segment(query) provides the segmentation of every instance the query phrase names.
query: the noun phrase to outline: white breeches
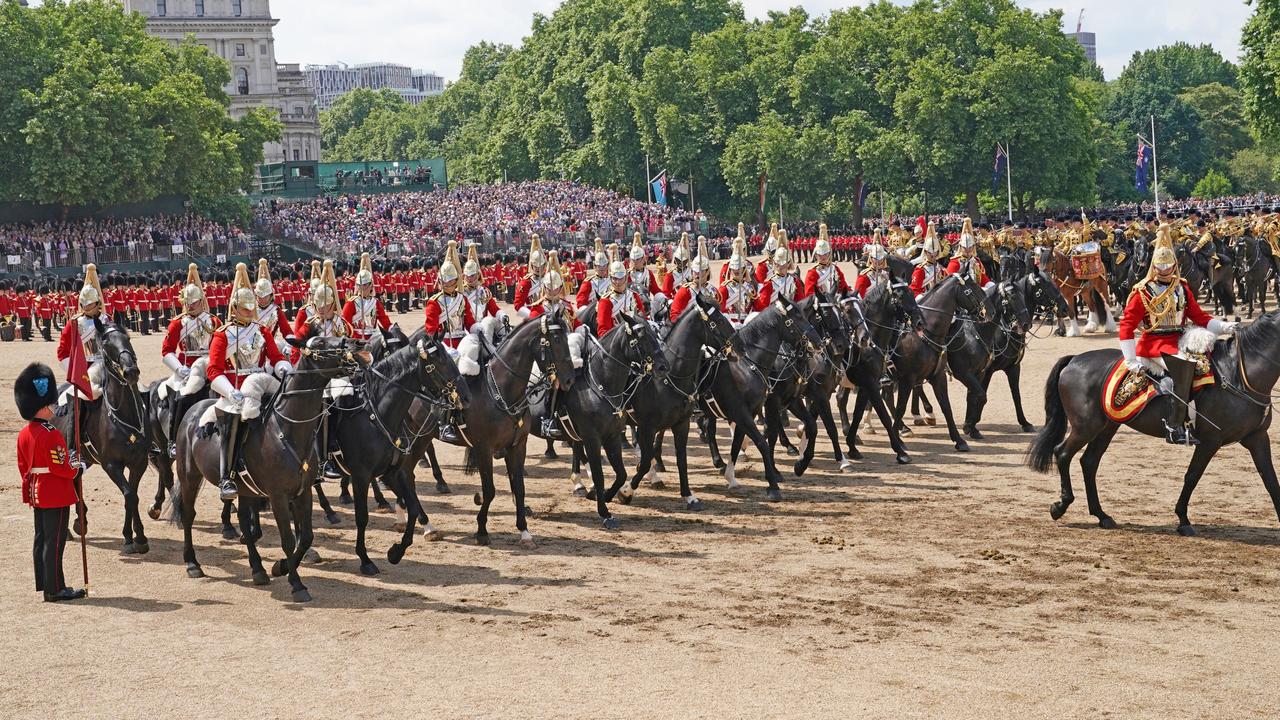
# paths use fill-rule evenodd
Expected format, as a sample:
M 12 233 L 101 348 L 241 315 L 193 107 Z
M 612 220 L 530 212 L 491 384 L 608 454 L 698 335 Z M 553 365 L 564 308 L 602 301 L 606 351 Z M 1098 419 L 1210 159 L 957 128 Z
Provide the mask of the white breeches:
M 68 388 L 59 398 L 59 405 L 65 405 L 73 391 L 77 397 L 87 400 L 95 400 L 101 397 L 105 373 L 105 369 L 103 361 L 99 360 L 90 364 L 88 368 L 88 375 L 90 382 L 92 397 L 86 398 L 81 391 L 74 388 Z
M 259 372 L 251 375 L 246 378 L 239 389 L 244 399 L 238 403 L 227 396 L 220 397 L 216 404 L 217 409 L 230 413 L 238 413 L 243 420 L 251 420 L 260 416 L 262 399 L 275 392 L 280 386 L 280 381 L 267 372 Z
M 165 383 L 170 390 L 178 391 L 183 397 L 193 395 L 203 389 L 207 382 L 206 376 L 208 364 L 208 357 L 201 357 L 190 367 L 188 376 L 184 379 L 175 371 Z

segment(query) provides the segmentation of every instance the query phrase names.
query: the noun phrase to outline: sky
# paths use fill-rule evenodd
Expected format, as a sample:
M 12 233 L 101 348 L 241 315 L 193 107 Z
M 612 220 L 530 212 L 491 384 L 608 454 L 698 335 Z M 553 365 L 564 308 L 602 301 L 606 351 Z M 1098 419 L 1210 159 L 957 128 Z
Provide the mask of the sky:
M 464 0 L 460 2 L 385 0 L 273 0 L 271 13 L 280 20 L 275 29 L 277 59 L 282 62 L 317 63 L 386 61 L 437 72 L 451 81 L 457 78 L 465 49 L 482 40 L 517 45 L 529 31 L 533 12 L 552 13 L 560 0 Z M 1210 43 L 1229 60 L 1237 61 L 1240 29 L 1251 12 L 1243 0 L 1048 0 L 1017 0 L 1020 5 L 1041 12 L 1054 8 L 1062 9 L 1067 29 L 1073 32 L 1078 14 L 1084 9 L 1083 29 L 1097 34 L 1099 63 L 1108 79 L 1116 78 L 1135 51 L 1183 41 L 1195 44 Z M 763 17 L 771 10 L 783 10 L 800 4 L 812 15 L 820 15 L 865 0 L 741 0 L 748 17 Z

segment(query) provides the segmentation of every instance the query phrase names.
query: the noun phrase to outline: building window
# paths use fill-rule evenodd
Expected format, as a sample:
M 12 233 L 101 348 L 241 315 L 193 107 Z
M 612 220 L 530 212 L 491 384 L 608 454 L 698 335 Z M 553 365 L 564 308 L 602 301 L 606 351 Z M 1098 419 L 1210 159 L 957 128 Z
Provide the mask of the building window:
M 304 110 L 302 106 L 298 106 L 293 109 L 293 116 L 300 118 L 304 115 Z
M 205 5 L 204 0 L 195 0 L 195 13 L 197 17 L 203 17 L 205 14 Z
M 235 53 L 236 57 L 245 57 L 246 54 L 245 49 L 245 45 L 242 43 L 235 43 Z
M 297 149 L 293 149 L 293 161 L 301 161 L 301 152 Z
M 249 95 L 249 83 L 247 70 L 244 68 L 238 68 L 236 72 L 237 82 L 237 91 L 239 95 Z
M 232 0 L 232 5 L 233 15 L 236 17 L 241 17 L 242 13 L 242 0 Z
M 167 10 L 167 4 L 166 0 L 156 0 L 156 14 L 158 17 L 162 17 L 166 16 Z
M 267 43 L 260 43 L 259 47 L 260 51 L 260 56 L 267 56 Z

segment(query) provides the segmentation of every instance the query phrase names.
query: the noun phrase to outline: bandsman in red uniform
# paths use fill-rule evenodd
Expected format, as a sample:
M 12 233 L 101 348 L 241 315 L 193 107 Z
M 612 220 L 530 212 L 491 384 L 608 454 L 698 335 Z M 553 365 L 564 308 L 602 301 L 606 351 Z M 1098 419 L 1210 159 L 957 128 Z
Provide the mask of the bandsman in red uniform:
M 76 491 L 75 480 L 78 470 L 61 433 L 49 422 L 57 395 L 57 382 L 51 369 L 40 363 L 32 363 L 20 373 L 14 385 L 14 395 L 19 414 L 27 423 L 17 434 L 17 463 L 22 482 L 22 501 L 33 508 L 35 531 L 33 554 L 36 590 L 42 592 L 45 602 L 74 600 L 85 597 L 86 590 L 66 587 L 62 564 L 63 553 L 68 535 L 70 508 L 76 506 L 79 527 L 84 530 L 85 508 Z
M 957 253 L 951 260 L 946 268 L 947 275 L 952 275 L 964 273 L 968 279 L 972 280 L 980 287 L 985 289 L 993 284 L 989 278 L 983 264 L 977 256 L 977 247 L 970 218 L 966 217 L 963 222 L 962 230 L 957 246 Z
M 833 248 L 829 239 L 827 224 L 819 225 L 819 234 L 812 250 L 818 264 L 807 272 L 804 285 L 804 295 L 808 296 L 820 291 L 831 297 L 846 297 L 851 290 L 842 272 L 834 261 Z
M 279 389 L 281 379 L 292 369 L 292 365 L 280 353 L 271 332 L 257 322 L 257 299 L 249 282 L 247 267 L 242 262 L 236 266 L 235 280 L 229 297 L 230 321 L 215 332 L 210 344 L 207 378 L 212 389 L 219 397 L 215 405 L 221 446 L 219 483 L 221 500 L 234 500 L 238 494 L 234 476 L 239 452 L 241 420 L 251 420 L 260 416 L 262 399 Z
M 28 342 L 32 341 L 33 311 L 33 294 L 26 282 L 20 282 L 15 291 L 11 301 L 15 313 L 18 319 L 21 341 Z
M 916 266 L 913 272 L 910 288 L 918 300 L 927 292 L 940 284 L 947 275 L 946 269 L 939 260 L 942 249 L 941 244 L 937 237 L 935 224 L 930 222 L 922 243 L 920 255 L 913 261 Z
M 621 260 L 615 259 L 610 265 L 609 274 L 611 283 L 609 288 L 596 304 L 597 336 L 604 337 L 618 322 L 620 315 L 625 313 L 638 317 L 647 317 L 643 300 L 639 293 L 630 288 L 630 284 L 633 274 Z
M 744 324 L 751 313 L 758 309 L 760 303 L 751 263 L 748 258 L 745 235 L 741 234 L 735 239 L 732 254 L 726 265 L 727 273 L 718 290 L 719 301 L 722 310 L 736 329 Z
M 796 271 L 794 259 L 787 241 L 786 230 L 779 232 L 777 245 L 770 263 L 767 275 L 759 290 L 759 306 L 764 307 L 777 298 L 783 298 L 796 303 L 805 297 L 805 290 Z
M 707 239 L 703 236 L 699 236 L 698 254 L 689 264 L 688 280 L 675 291 L 669 315 L 669 322 L 674 325 L 687 307 L 694 302 L 694 298 L 699 296 L 712 303 L 719 304 L 719 295 L 715 287 L 711 285 L 711 261 L 707 246 Z
M 361 258 L 360 268 L 355 278 L 355 293 L 345 303 L 342 313 L 343 320 L 352 328 L 354 337 L 368 342 L 376 335 L 390 328 L 391 323 L 380 299 L 374 293 L 374 278 L 370 256 L 365 252 Z
M 1145 278 L 1135 286 L 1127 301 L 1118 329 L 1120 346 L 1129 371 L 1150 375 L 1157 381 L 1161 392 L 1175 397 L 1164 420 L 1169 444 L 1199 444 L 1188 424 L 1188 409 L 1197 364 L 1186 359 L 1189 353 L 1203 354 L 1211 351 L 1216 336 L 1232 332 L 1236 323 L 1213 318 L 1200 307 L 1190 286 L 1180 275 L 1169 226 L 1163 223 L 1158 229 L 1150 268 Z M 1187 332 L 1187 324 L 1204 329 L 1207 333 Z M 1139 329 L 1142 336 L 1134 338 Z
M 530 251 L 527 274 L 519 280 L 515 291 L 514 306 L 517 313 L 521 318 L 527 319 L 529 315 L 529 305 L 541 298 L 542 288 L 542 277 L 545 273 L 546 265 L 546 256 L 542 249 L 539 236 L 535 233 L 531 239 Z
M 36 299 L 35 313 L 40 329 L 43 340 L 49 343 L 52 339 L 52 323 L 59 299 L 58 294 L 50 290 L 49 285 L 39 287 Z
M 188 269 L 188 279 L 181 296 L 184 312 L 169 323 L 161 348 L 163 362 L 173 373 L 165 383 L 166 399 L 169 407 L 168 444 L 167 451 L 170 457 L 176 457 L 176 434 L 179 422 L 187 409 L 195 402 L 195 397 L 204 389 L 208 372 L 210 346 L 217 324 L 210 313 L 196 264 L 191 262 Z
M 477 322 L 487 317 L 498 317 L 501 311 L 498 304 L 486 284 L 482 267 L 479 260 L 477 244 L 471 243 L 468 248 L 468 258 L 463 268 L 462 293 L 468 301 L 473 319 Z
M 881 231 L 877 228 L 874 232 L 871 242 L 864 249 L 867 265 L 859 274 L 855 281 L 854 290 L 859 296 L 864 297 L 870 288 L 881 283 L 888 285 L 891 281 L 891 276 L 888 269 L 888 250 L 882 243 Z

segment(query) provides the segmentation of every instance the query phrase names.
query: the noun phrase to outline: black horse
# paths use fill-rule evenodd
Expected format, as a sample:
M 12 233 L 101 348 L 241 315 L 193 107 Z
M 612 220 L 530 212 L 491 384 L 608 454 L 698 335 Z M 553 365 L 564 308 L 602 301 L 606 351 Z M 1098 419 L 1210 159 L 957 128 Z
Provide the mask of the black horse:
M 1191 494 L 1212 458 L 1221 447 L 1238 442 L 1248 449 L 1280 519 L 1280 487 L 1272 461 L 1268 431 L 1272 416 L 1270 395 L 1280 375 L 1280 312 L 1274 311 L 1238 330 L 1231 339 L 1217 341 L 1211 355 L 1216 382 L 1198 389 L 1193 396 L 1197 416 L 1196 435 L 1201 443 L 1195 447 L 1175 509 L 1179 521 L 1178 532 L 1185 536 L 1196 534 L 1187 514 Z M 1083 448 L 1081 462 L 1089 510 L 1103 528 L 1116 528 L 1116 522 L 1102 510 L 1098 497 L 1096 475 L 1101 459 L 1121 424 L 1110 420 L 1102 408 L 1102 392 L 1110 371 L 1121 358 L 1120 350 L 1106 349 L 1062 357 L 1052 369 L 1045 385 L 1046 423 L 1032 443 L 1026 460 L 1030 468 L 1047 474 L 1055 463 L 1061 480 L 1061 498 L 1050 507 L 1051 518 L 1060 519 L 1074 500 L 1070 474 L 1070 460 Z M 1165 437 L 1164 417 L 1175 397 L 1161 395 L 1151 399 L 1146 408 L 1124 424 L 1146 435 Z
M 626 426 L 626 412 L 648 380 L 661 381 L 667 377 L 668 366 L 656 333 L 647 320 L 623 313 L 617 326 L 598 341 L 586 327 L 581 328 L 585 357 L 579 379 L 561 400 L 562 416 L 560 423 L 573 446 L 575 467 L 585 460 L 590 469 L 593 489 L 589 495 L 596 501 L 598 513 L 606 529 L 617 530 L 621 522 L 612 516 L 607 506 L 601 455 L 603 449 L 615 474 L 614 485 L 620 486 L 628 478 L 622 451 L 622 441 Z M 533 405 L 534 416 L 539 419 L 549 413 L 547 392 Z M 542 424 L 536 421 L 532 427 L 536 434 Z
M 1025 415 L 1020 394 L 1020 381 L 1021 363 L 1025 354 L 1029 330 L 1027 326 L 1017 327 L 1010 325 L 1004 330 L 1005 338 L 996 343 L 991 361 L 987 366 L 982 380 L 984 391 L 989 391 L 989 385 L 996 372 L 1004 371 L 1012 397 L 1017 420 L 1023 432 L 1032 432 L 1036 429 L 1028 420 Z M 1048 318 L 1064 317 L 1068 311 L 1065 299 L 1047 274 L 1037 271 L 1012 284 L 1021 297 L 1030 317 L 1041 315 Z M 985 405 L 979 405 L 969 427 L 976 429 Z
M 925 318 L 920 333 L 908 333 L 900 336 L 894 350 L 894 367 L 898 393 L 895 411 L 895 421 L 900 429 L 912 391 L 926 381 L 930 384 L 947 423 L 950 438 L 959 452 L 967 452 L 970 448 L 957 429 L 949 400 L 946 367 L 940 360 L 943 353 L 949 350 L 950 329 L 958 309 L 985 318 L 993 311 L 983 291 L 963 272 L 949 277 L 923 295 L 918 304 Z
M 741 350 L 741 343 L 730 322 L 716 303 L 695 294 L 693 303 L 677 320 L 667 335 L 663 352 L 668 370 L 664 378 L 647 377 L 637 390 L 627 414 L 628 421 L 634 425 L 640 457 L 636 472 L 628 483 L 616 481 L 605 496 L 608 501 L 621 491 L 620 499 L 625 505 L 630 503 L 640 482 L 650 471 L 659 451 L 655 441 L 661 433 L 671 430 L 680 480 L 680 494 L 688 510 L 702 510 L 704 504 L 690 491 L 687 467 L 687 453 L 690 417 L 697 410 L 700 394 L 709 384 L 720 363 Z
M 1255 309 L 1255 301 L 1259 303 L 1261 313 L 1266 314 L 1267 290 L 1267 282 L 1274 263 L 1274 258 L 1270 246 L 1264 238 L 1244 237 L 1242 241 L 1243 247 L 1243 261 L 1239 269 L 1243 282 L 1243 303 L 1248 305 L 1247 318 L 1253 318 Z
M 311 597 L 296 571 L 312 540 L 312 488 L 319 466 L 316 438 L 326 408 L 322 390 L 332 378 L 354 374 L 361 365 L 356 353 L 363 344 L 346 338 L 314 338 L 304 341 L 290 339 L 290 343 L 302 349 L 297 369 L 286 377 L 274 398 L 263 404 L 263 415 L 242 427 L 243 440 L 240 453 L 244 464 L 244 474 L 236 480 L 239 490 L 238 517 L 255 585 L 270 583 L 256 546 L 262 531 L 258 520 L 259 498 L 269 500 L 286 557 L 273 564 L 272 576 L 288 575 L 294 601 L 309 601 Z M 196 501 L 202 478 L 216 486 L 219 478 L 220 441 L 199 427 L 202 416 L 215 402 L 207 399 L 193 407 L 184 417 L 178 429 L 176 475 L 170 519 L 182 525 L 184 533 L 184 557 L 189 578 L 205 577 L 196 557 L 192 537 Z
M 983 439 L 976 424 L 987 399 L 986 389 L 990 366 L 997 355 L 1005 354 L 1024 341 L 1026 331 L 1031 328 L 1031 317 L 1022 294 L 1011 281 L 993 285 L 985 290 L 987 300 L 995 309 L 993 313 L 981 319 L 965 315 L 957 316 L 947 341 L 947 362 L 952 375 L 966 388 L 966 409 L 963 432 L 973 439 Z
M 150 550 L 139 512 L 139 486 L 146 469 L 152 443 L 146 396 L 138 387 L 140 372 L 136 355 L 126 330 L 110 322 L 94 320 L 97 336 L 101 341 L 104 374 L 101 398 L 92 402 L 81 401 L 82 460 L 86 466 L 100 465 L 124 497 L 123 554 L 145 554 Z M 72 444 L 75 398 L 68 397 L 65 405 L 60 406 L 52 422 Z M 69 386 L 65 384 L 60 391 L 65 392 Z
M 898 338 L 905 333 L 918 331 L 923 325 L 923 317 L 908 284 L 896 281 L 873 284 L 856 308 L 860 316 L 857 323 L 861 330 L 859 344 L 855 347 L 845 370 L 845 382 L 837 397 L 849 457 L 857 461 L 863 457 L 857 446 L 857 432 L 868 404 L 874 409 L 887 433 L 898 464 L 909 464 L 910 458 L 898 432 L 886 398 L 884 381 L 893 374 L 893 354 Z M 847 401 L 852 388 L 858 389 L 852 420 L 846 416 Z
M 150 463 L 157 473 L 157 487 L 152 506 L 148 509 L 148 516 L 155 521 L 160 519 L 163 504 L 168 492 L 172 490 L 174 477 L 173 460 L 167 452 L 169 441 L 169 427 L 177 427 L 171 420 L 170 414 L 175 411 L 182 417 L 192 405 L 210 397 L 207 385 L 198 392 L 180 399 L 173 407 L 167 399 L 160 396 L 161 388 L 168 380 L 164 379 L 152 382 L 146 392 L 148 411 L 148 423 L 153 439 L 152 447 L 149 456 Z M 238 538 L 239 534 L 231 520 L 235 507 L 234 502 L 224 502 L 221 520 L 223 538 L 229 540 Z M 168 392 L 175 393 L 179 391 L 171 388 Z
M 425 337 L 415 344 L 391 352 L 365 370 L 362 383 L 354 395 L 339 398 L 332 411 L 329 430 L 332 444 L 338 449 L 334 459 L 352 484 L 357 533 L 356 548 L 362 574 L 375 575 L 379 570 L 366 553 L 365 536 L 368 521 L 368 490 L 375 479 L 399 480 L 397 469 L 403 456 L 411 450 L 413 439 L 402 434 L 410 405 L 416 398 L 455 411 L 464 410 L 470 398 L 468 387 L 460 384 L 457 366 L 443 346 L 430 337 Z M 395 482 L 391 488 L 404 503 L 409 514 L 416 518 L 421 511 L 414 483 Z M 396 565 L 412 542 L 412 530 L 406 526 L 401 539 L 388 553 L 388 561 Z
M 772 389 L 781 379 L 773 374 L 783 343 L 812 354 L 822 341 L 805 318 L 813 301 L 811 297 L 794 303 L 780 297 L 737 330 L 743 349 L 742 356 L 728 358 L 717 365 L 708 389 L 701 397 L 701 408 L 706 421 L 704 430 L 713 462 L 723 473 L 731 488 L 737 488 L 736 464 L 744 438 L 749 437 L 761 455 L 768 484 L 766 495 L 771 502 L 781 500 L 780 479 L 772 453 L 765 437 L 755 424 Z M 729 460 L 727 464 L 721 457 L 716 440 L 717 419 L 729 421 L 734 428 Z

